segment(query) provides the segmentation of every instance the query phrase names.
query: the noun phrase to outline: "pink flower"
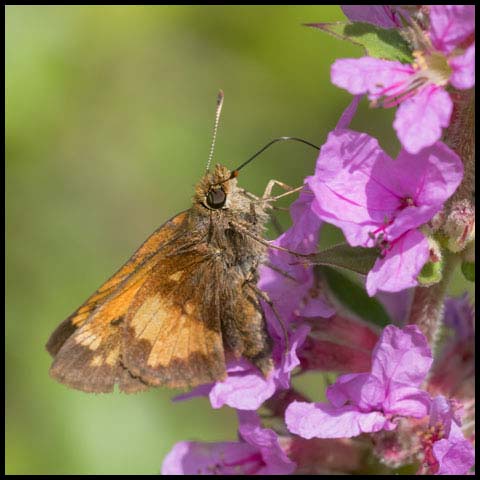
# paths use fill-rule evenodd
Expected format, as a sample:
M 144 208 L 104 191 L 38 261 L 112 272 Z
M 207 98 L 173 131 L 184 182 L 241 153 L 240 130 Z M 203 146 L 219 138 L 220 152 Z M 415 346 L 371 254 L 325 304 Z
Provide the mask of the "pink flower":
M 200 386 L 185 394 L 177 396 L 174 400 L 179 401 L 201 396 L 208 396 L 212 407 L 216 409 L 226 405 L 241 410 L 256 410 L 278 390 L 287 389 L 290 385 L 290 373 L 300 362 L 295 351 L 304 341 L 309 329 L 308 325 L 302 325 L 289 335 L 289 352 L 285 352 L 284 343 L 277 343 L 273 350 L 274 367 L 273 371 L 266 379 L 257 368 L 244 359 L 229 361 L 227 368 L 227 376 L 226 380 Z
M 162 467 L 162 475 L 210 475 L 214 474 L 233 475 L 282 475 L 291 474 L 295 469 L 296 465 L 287 456 L 281 447 L 276 433 L 269 429 L 262 428 L 256 414 L 252 412 L 238 412 L 239 420 L 239 434 L 240 440 L 236 442 L 221 442 L 213 443 L 191 442 L 180 442 L 175 445 L 165 458 Z
M 468 473 L 475 461 L 474 449 L 472 445 L 464 436 L 460 427 L 460 421 L 458 413 L 453 410 L 451 402 L 442 396 L 437 396 L 431 401 L 429 427 L 427 431 L 421 436 L 422 447 L 424 458 L 424 464 L 420 473 L 447 475 L 463 475 Z
M 390 324 L 384 330 L 372 354 L 372 365 L 370 373 L 349 374 L 338 377 L 335 383 L 326 390 L 329 403 L 320 403 L 292 402 L 286 410 L 285 419 L 288 431 L 306 438 L 333 438 L 352 437 L 364 433 L 396 429 L 395 417 L 400 416 L 422 418 L 428 413 L 429 397 L 427 393 L 419 388 L 426 376 L 432 362 L 432 355 L 426 339 L 416 326 L 410 325 L 401 330 Z
M 334 311 L 333 307 L 327 303 L 319 291 L 314 294 L 314 278 L 313 267 L 301 264 L 296 257 L 282 251 L 271 249 L 269 253 L 269 261 L 272 266 L 264 265 L 260 268 L 260 279 L 257 286 L 267 293 L 277 312 L 284 322 L 289 323 L 295 321 L 299 321 L 301 317 L 321 316 L 326 317 L 333 315 Z M 312 205 L 316 201 L 314 195 L 308 190 L 303 190 L 299 197 L 291 206 L 292 226 L 271 244 L 300 253 L 314 253 L 317 248 L 319 234 L 322 222 L 318 216 L 314 213 Z M 264 309 L 270 324 L 276 331 L 278 336 L 282 336 L 278 320 L 268 306 L 264 303 Z
M 418 33 L 418 29 L 413 30 L 417 36 L 414 54 L 415 60 L 412 65 L 370 57 L 364 57 L 357 59 L 340 59 L 335 61 L 331 70 L 331 79 L 333 83 L 355 95 L 366 93 L 374 106 L 392 107 L 399 106 L 393 125 L 402 144 L 409 153 L 414 154 L 440 140 L 442 129 L 449 126 L 453 103 L 445 87 L 450 85 L 458 89 L 469 89 L 475 85 L 475 45 L 472 41 L 475 29 L 475 5 L 432 5 L 430 9 L 430 28 L 428 32 Z
M 443 203 L 452 195 L 460 183 L 463 175 L 463 166 L 457 154 L 439 141 L 415 156 L 403 150 L 394 161 L 380 147 L 376 139 L 368 135 L 346 129 L 339 129 L 330 133 L 326 143 L 322 146 L 317 162 L 315 174 L 305 180 L 318 201 L 311 207 L 323 221 L 333 224 L 341 228 L 350 246 L 381 247 L 381 256 L 367 276 L 366 286 L 369 296 L 374 295 L 378 289 L 391 292 L 395 292 L 417 285 L 417 276 L 429 257 L 428 239 L 417 228 L 430 220 L 443 207 Z

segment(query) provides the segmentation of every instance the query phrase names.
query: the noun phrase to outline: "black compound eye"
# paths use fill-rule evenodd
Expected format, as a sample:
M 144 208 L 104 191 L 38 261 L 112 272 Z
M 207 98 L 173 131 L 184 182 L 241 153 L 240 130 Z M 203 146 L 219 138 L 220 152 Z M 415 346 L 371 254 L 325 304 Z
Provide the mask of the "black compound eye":
M 222 208 L 225 203 L 226 199 L 226 195 L 224 191 L 220 188 L 213 190 L 213 189 L 209 191 L 206 198 L 208 206 L 214 209 Z

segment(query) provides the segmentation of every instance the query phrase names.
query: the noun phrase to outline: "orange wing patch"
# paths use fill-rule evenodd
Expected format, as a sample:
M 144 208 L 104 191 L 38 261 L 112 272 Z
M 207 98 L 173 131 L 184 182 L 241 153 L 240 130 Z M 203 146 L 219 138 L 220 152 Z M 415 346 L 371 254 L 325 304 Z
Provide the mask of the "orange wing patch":
M 138 292 L 129 310 L 126 320 L 126 333 L 124 339 L 124 362 L 129 371 L 152 385 L 163 385 L 175 388 L 190 387 L 223 379 L 226 375 L 226 371 L 223 344 L 219 317 L 215 315 L 205 315 L 202 304 L 201 288 L 194 279 L 204 277 L 208 264 L 201 255 L 190 254 L 188 260 L 182 254 L 183 264 L 178 265 L 178 260 L 168 259 L 156 267 L 154 272 Z M 183 275 L 176 275 L 183 271 L 188 273 L 182 281 Z M 183 298 L 184 304 L 176 303 Z
M 93 294 L 84 304 L 58 326 L 51 336 L 46 346 L 47 350 L 55 357 L 50 372 L 55 379 L 71 387 L 90 392 L 111 392 L 115 383 L 119 383 L 121 390 L 129 392 L 147 388 L 146 384 L 126 370 L 122 363 L 122 340 L 124 329 L 124 318 L 135 296 L 148 277 L 149 272 L 158 262 L 163 250 L 175 239 L 179 227 L 187 216 L 187 212 L 183 212 L 166 223 L 150 236 L 125 265 Z

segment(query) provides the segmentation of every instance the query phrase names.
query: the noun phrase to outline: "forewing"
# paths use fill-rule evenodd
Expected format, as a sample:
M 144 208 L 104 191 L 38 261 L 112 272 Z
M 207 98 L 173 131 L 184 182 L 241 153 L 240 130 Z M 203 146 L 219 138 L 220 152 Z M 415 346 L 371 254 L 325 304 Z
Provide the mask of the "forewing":
M 186 388 L 226 378 L 225 358 L 221 330 L 220 308 L 214 299 L 207 299 L 205 295 L 206 282 L 212 281 L 212 271 L 217 265 L 214 254 L 210 254 L 205 244 L 200 244 L 190 249 L 182 251 L 181 255 L 175 253 L 158 264 L 153 273 L 138 291 L 127 315 L 124 342 L 124 364 L 133 375 L 152 385 L 163 385 L 175 388 Z
M 121 350 L 125 316 L 137 293 L 149 277 L 151 270 L 161 261 L 160 259 L 182 233 L 180 227 L 186 218 L 188 212 L 183 212 L 164 224 L 149 237 L 122 268 L 104 284 L 78 309 L 56 328 L 45 347 L 55 357 L 50 372 L 53 378 L 71 387 L 90 392 L 112 392 L 115 383 L 119 383 L 121 390 L 129 392 L 146 389 L 146 383 L 130 374 L 121 363 Z

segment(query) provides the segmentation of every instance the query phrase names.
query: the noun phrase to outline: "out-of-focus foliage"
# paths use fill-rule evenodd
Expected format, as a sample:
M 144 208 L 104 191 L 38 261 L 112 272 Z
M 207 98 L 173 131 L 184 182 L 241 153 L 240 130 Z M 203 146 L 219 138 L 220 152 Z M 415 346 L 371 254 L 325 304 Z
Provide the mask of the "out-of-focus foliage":
M 210 441 L 236 438 L 236 417 L 230 409 L 212 410 L 204 398 L 174 405 L 170 400 L 175 392 L 159 389 L 136 395 L 90 395 L 68 389 L 48 378 L 50 358 L 43 347 L 51 331 L 116 270 L 157 226 L 189 205 L 193 186 L 204 171 L 208 154 L 217 89 L 224 89 L 226 97 L 214 160 L 235 167 L 271 139 L 283 135 L 297 135 L 321 145 L 351 97 L 330 84 L 329 66 L 336 57 L 357 56 L 362 51 L 301 23 L 345 20 L 339 8 L 328 6 L 47 6 L 8 6 L 6 12 L 6 285 L 6 472 L 12 474 L 158 473 L 164 455 L 176 441 L 185 439 Z M 301 144 L 283 144 L 274 146 L 241 173 L 240 184 L 258 194 L 272 177 L 297 186 L 313 170 L 316 153 Z M 352 126 L 381 137 L 382 146 L 393 153 L 398 147 L 390 125 L 393 111 L 379 111 L 373 116 L 364 103 Z M 455 294 L 465 290 L 465 283 L 459 275 L 453 285 Z

